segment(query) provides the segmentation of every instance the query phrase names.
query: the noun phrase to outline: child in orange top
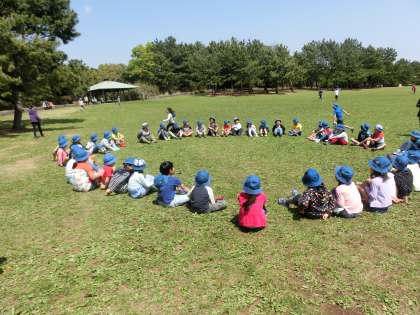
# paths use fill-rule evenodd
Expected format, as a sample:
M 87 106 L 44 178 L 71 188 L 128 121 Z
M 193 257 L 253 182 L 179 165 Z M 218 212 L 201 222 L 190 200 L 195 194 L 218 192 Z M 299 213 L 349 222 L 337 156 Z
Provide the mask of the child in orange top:
M 226 137 L 230 135 L 231 133 L 232 126 L 229 120 L 225 120 L 224 123 L 223 129 L 221 133 L 221 137 L 222 136 Z
M 98 186 L 100 179 L 103 174 L 103 170 L 95 171 L 95 170 L 90 162 L 89 164 L 89 153 L 85 150 L 81 148 L 77 148 L 73 150 L 73 156 L 76 161 L 76 164 L 75 169 L 80 169 L 85 171 L 89 179 L 89 180 L 92 184 L 92 189 L 96 188 Z
M 106 155 L 105 153 L 103 160 L 104 164 L 103 169 L 103 174 L 101 178 L 101 182 L 100 187 L 102 189 L 107 189 L 110 180 L 115 170 L 116 157 L 109 153 L 107 153 Z
M 375 130 L 371 137 L 370 137 L 366 139 L 361 143 L 364 148 L 366 149 L 371 148 L 373 152 L 374 151 L 382 150 L 384 149 L 386 145 L 385 143 L 385 139 L 382 125 L 378 124 L 377 124 L 375 128 Z

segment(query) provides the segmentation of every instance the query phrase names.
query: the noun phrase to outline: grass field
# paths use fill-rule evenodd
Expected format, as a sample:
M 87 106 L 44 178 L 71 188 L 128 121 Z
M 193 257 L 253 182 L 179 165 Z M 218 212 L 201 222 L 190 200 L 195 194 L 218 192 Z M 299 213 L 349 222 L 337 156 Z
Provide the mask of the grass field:
M 355 148 L 316 145 L 302 138 L 226 138 L 188 139 L 147 146 L 136 143 L 136 134 L 141 122 L 148 121 L 155 131 L 168 105 L 177 110 L 177 119 L 206 120 L 212 113 L 221 121 L 237 115 L 244 121 L 250 117 L 256 122 L 265 117 L 270 123 L 279 116 L 289 127 L 292 117 L 301 118 L 306 135 L 322 117 L 331 121 L 332 92 L 320 103 L 316 92 L 300 91 L 292 94 L 265 96 L 229 97 L 199 97 L 185 96 L 147 101 L 89 107 L 85 112 L 72 108 L 39 113 L 44 118 L 45 138 L 33 139 L 31 132 L 17 134 L 5 132 L 0 133 L 0 232 L 0 314 L 118 314 L 225 313 L 256 314 L 261 313 L 306 314 L 419 314 L 420 270 L 419 222 L 420 194 L 413 195 L 410 205 L 397 206 L 385 215 L 366 213 L 357 220 L 331 219 L 324 222 L 299 219 L 284 208 L 277 206 L 275 201 L 295 187 L 303 189 L 300 179 L 307 167 L 317 167 L 330 189 L 335 183 L 333 172 L 335 165 L 350 164 L 356 171 L 355 179 L 361 181 L 368 176 L 367 160 L 379 154 Z M 119 126 L 128 139 L 129 147 L 117 153 L 119 161 L 128 156 L 143 157 L 148 164 L 147 171 L 156 175 L 160 161 L 172 159 L 184 183 L 192 185 L 195 172 L 204 167 L 212 174 L 215 193 L 224 195 L 229 203 L 228 210 L 208 215 L 193 215 L 185 208 L 165 209 L 152 204 L 153 195 L 136 201 L 125 195 L 105 197 L 103 191 L 76 193 L 65 183 L 64 171 L 51 161 L 51 151 L 59 134 L 81 134 L 84 142 L 93 131 L 100 133 L 114 125 Z M 339 103 L 352 114 L 345 122 L 358 128 L 362 122 L 384 124 L 388 146 L 384 153 L 391 152 L 407 139 L 407 133 L 418 126 L 415 104 L 418 99 L 405 89 L 343 91 Z M 235 198 L 247 174 L 259 174 L 269 199 L 268 229 L 254 234 L 241 233 L 231 221 L 238 211 Z M 11 117 L 5 117 L 2 126 L 7 126 Z

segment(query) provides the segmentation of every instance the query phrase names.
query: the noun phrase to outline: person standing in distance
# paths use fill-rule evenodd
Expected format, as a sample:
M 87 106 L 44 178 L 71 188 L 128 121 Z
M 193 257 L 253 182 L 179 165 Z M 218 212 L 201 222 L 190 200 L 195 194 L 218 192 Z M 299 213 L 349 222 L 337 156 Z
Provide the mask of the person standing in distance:
M 38 115 L 36 108 L 31 105 L 30 106 L 28 112 L 29 116 L 33 129 L 34 137 L 37 138 L 37 127 L 42 138 L 44 135 L 41 126 L 41 120 L 39 116 Z
M 318 92 L 319 98 L 322 102 L 323 99 L 323 91 L 321 87 L 320 87 Z
M 335 100 L 338 100 L 340 91 L 340 88 L 338 87 L 336 87 L 334 91 L 335 96 Z

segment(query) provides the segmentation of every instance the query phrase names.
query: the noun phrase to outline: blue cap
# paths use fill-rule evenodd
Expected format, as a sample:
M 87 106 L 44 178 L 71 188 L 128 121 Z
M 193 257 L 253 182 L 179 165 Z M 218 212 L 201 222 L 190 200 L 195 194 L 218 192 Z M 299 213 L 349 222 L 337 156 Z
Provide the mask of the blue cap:
M 165 128 L 165 126 L 163 122 L 160 123 L 160 128 Z
M 247 124 L 252 124 L 252 120 L 248 119 L 247 122 Z
M 177 122 L 173 123 L 173 128 L 175 129 L 179 129 L 179 127 L 177 123 L 175 123 Z
M 199 170 L 201 171 L 198 171 L 195 177 L 195 181 L 197 185 L 209 185 L 210 179 L 210 177 L 208 171 L 204 170 Z
M 227 124 L 231 122 L 228 120 L 224 120 L 224 124 Z
M 300 122 L 301 121 L 297 118 L 295 118 L 291 121 L 295 124 L 296 124 Z
M 370 125 L 367 123 L 365 123 L 361 125 L 361 129 L 364 131 L 366 131 L 370 129 Z
M 407 152 L 407 157 L 410 165 L 411 164 L 415 164 L 420 162 L 420 151 L 418 150 L 410 150 L 408 151 Z
M 159 189 L 168 182 L 168 176 L 166 175 L 160 174 L 154 178 L 154 186 Z
M 115 163 L 117 159 L 115 156 L 110 153 L 108 153 L 104 155 L 103 161 L 104 165 L 110 166 L 111 165 L 115 164 Z
M 123 164 L 130 165 L 134 165 L 135 161 L 135 159 L 131 157 L 127 158 L 123 161 Z
M 257 195 L 261 193 L 262 191 L 261 186 L 261 182 L 259 177 L 255 175 L 250 175 L 252 176 L 248 176 L 245 181 L 243 187 L 244 192 L 249 195 Z
M 265 125 L 266 123 L 267 125 L 267 123 L 266 119 L 262 119 L 264 120 L 261 120 L 261 123 Z
M 61 148 L 65 148 L 63 147 L 67 146 L 68 142 L 66 138 L 60 138 L 58 141 L 58 146 Z
M 352 181 L 352 180 L 354 173 L 352 168 L 348 166 L 337 166 L 335 170 L 335 176 L 338 181 L 343 184 L 349 185 Z
M 57 141 L 60 141 L 60 139 L 66 139 L 68 138 L 64 135 L 62 134 L 58 136 Z
M 410 134 L 410 136 L 416 138 L 416 139 L 420 139 L 420 131 L 416 130 L 414 132 L 413 130 Z
M 111 132 L 109 131 L 105 131 L 104 134 L 104 138 L 109 140 L 112 136 Z
M 388 158 L 383 156 L 379 156 L 374 159 L 369 161 L 368 164 L 371 169 L 380 174 L 384 175 L 388 173 L 391 170 L 392 166 L 391 162 Z
M 74 159 L 78 162 L 82 162 L 87 160 L 89 157 L 89 153 L 85 150 L 79 147 L 75 147 L 72 152 L 73 154 Z
M 142 159 L 134 159 L 133 165 L 133 169 L 136 171 L 143 171 L 146 167 L 146 162 Z
M 96 133 L 92 133 L 90 138 L 92 142 L 96 142 L 98 139 L 98 135 Z
M 114 134 L 119 132 L 117 131 L 119 131 L 117 127 L 112 127 L 112 131 Z
M 196 122 L 198 126 L 200 126 L 204 123 L 200 120 L 196 120 L 198 121 Z
M 73 135 L 72 138 L 72 143 L 76 143 L 80 142 L 81 138 L 80 135 Z
M 394 159 L 393 164 L 392 162 L 394 168 L 402 171 L 406 169 L 408 164 L 409 164 L 409 160 L 407 156 L 405 155 L 399 155 Z
M 324 128 L 328 128 L 329 127 L 329 123 L 325 121 L 321 121 L 321 127 Z
M 311 168 L 307 170 L 302 178 L 302 182 L 305 186 L 310 187 L 315 187 L 319 186 L 323 183 L 323 179 L 322 178 L 319 174 L 318 171 L 312 168 Z

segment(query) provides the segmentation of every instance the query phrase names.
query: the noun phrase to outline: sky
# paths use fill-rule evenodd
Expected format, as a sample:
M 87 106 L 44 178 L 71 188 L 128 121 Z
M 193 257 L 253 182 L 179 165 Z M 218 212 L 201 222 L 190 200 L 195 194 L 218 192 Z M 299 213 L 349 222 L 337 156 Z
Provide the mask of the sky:
M 61 47 L 71 59 L 80 59 L 94 68 L 103 63 L 129 63 L 132 48 L 146 42 L 173 36 L 180 42 L 191 42 L 200 41 L 204 43 L 214 40 L 224 40 L 233 37 L 240 39 L 258 39 L 269 45 L 281 43 L 287 46 L 291 52 L 299 50 L 304 44 L 313 40 L 332 39 L 340 42 L 349 37 L 358 39 L 366 46 L 370 44 L 376 47 L 392 47 L 396 49 L 399 57 L 411 60 L 420 60 L 420 0 L 276 0 L 171 0 L 71 0 L 71 6 L 78 14 L 79 22 L 75 28 L 82 34 L 70 43 Z

